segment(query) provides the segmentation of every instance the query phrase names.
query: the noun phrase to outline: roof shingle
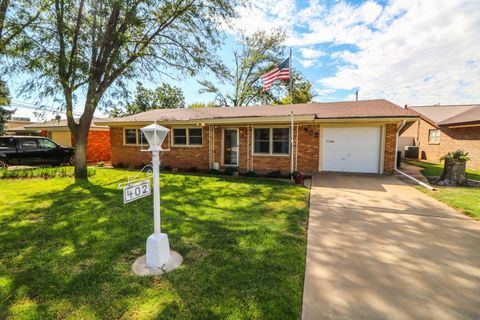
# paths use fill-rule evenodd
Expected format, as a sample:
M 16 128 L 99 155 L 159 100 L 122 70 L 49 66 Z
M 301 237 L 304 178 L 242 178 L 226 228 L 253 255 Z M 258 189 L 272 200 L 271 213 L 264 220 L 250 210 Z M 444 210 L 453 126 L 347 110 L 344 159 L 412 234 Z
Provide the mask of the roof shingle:
M 157 109 L 125 117 L 97 120 L 96 124 L 120 122 L 175 121 L 184 121 L 233 118 L 290 116 L 291 112 L 296 116 L 306 116 L 310 115 L 317 119 L 367 118 L 412 117 L 418 116 L 415 112 L 405 109 L 386 100 L 382 99 L 376 100 L 315 103 L 288 105 L 275 105 L 232 107 L 205 108 L 191 109 Z

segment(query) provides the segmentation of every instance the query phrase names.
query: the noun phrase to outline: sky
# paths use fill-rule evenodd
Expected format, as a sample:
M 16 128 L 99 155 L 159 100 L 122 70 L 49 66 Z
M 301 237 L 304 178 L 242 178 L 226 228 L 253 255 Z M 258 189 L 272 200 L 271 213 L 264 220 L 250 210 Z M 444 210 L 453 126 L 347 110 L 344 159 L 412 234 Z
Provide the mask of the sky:
M 390 1 L 262 0 L 256 0 L 247 8 L 239 8 L 239 15 L 226 30 L 226 41 L 219 53 L 226 65 L 232 65 L 232 54 L 238 38 L 238 29 L 243 29 L 245 33 L 251 34 L 258 30 L 268 31 L 280 27 L 284 28 L 288 35 L 285 45 L 293 51 L 293 68 L 303 74 L 312 82 L 317 102 L 353 100 L 355 91 L 359 90 L 359 99 L 370 99 L 385 98 L 401 106 L 409 105 L 456 104 L 480 103 L 480 0 L 394 0 Z M 187 103 L 212 101 L 212 95 L 199 94 L 198 79 L 216 80 L 212 75 L 202 73 L 198 77 L 175 80 L 162 78 L 156 83 L 145 80 L 146 87 L 154 87 L 161 82 L 168 82 L 178 86 L 183 90 Z M 16 115 L 32 115 L 32 110 L 19 110 Z

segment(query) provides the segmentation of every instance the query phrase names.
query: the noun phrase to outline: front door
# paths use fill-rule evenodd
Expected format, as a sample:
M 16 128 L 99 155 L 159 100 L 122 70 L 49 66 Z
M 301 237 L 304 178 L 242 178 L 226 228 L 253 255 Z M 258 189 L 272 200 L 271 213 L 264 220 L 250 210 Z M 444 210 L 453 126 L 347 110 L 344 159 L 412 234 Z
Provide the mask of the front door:
M 239 152 L 238 153 L 239 146 L 238 148 L 239 142 L 239 133 L 238 129 L 223 129 L 223 157 L 225 166 L 238 166 Z

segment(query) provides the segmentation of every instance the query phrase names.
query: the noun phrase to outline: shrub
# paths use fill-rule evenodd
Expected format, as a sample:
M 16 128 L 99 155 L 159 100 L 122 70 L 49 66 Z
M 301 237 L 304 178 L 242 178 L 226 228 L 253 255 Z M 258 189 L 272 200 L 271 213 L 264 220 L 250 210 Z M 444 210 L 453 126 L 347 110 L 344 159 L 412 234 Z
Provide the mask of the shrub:
M 247 171 L 245 174 L 245 176 L 250 177 L 256 177 L 258 176 L 257 173 L 256 173 L 253 171 Z
M 198 172 L 198 171 L 197 167 L 190 167 L 188 170 L 188 172 L 194 173 Z
M 457 160 L 466 161 L 470 160 L 470 157 L 468 155 L 469 153 L 459 149 L 453 152 L 449 152 L 445 155 L 440 158 L 440 160 Z
M 272 178 L 281 178 L 283 177 L 281 173 L 281 171 L 277 170 L 276 171 L 272 171 L 267 174 L 267 177 Z
M 233 175 L 235 171 L 236 172 L 237 172 L 237 168 L 229 167 L 227 167 L 224 172 L 225 172 L 225 174 L 229 175 Z
M 220 171 L 216 169 L 209 169 L 208 172 L 209 174 L 213 174 L 217 175 L 220 174 Z
M 0 179 L 29 179 L 38 178 L 49 179 L 57 177 L 74 177 L 74 167 L 70 166 L 68 167 L 39 168 L 24 169 L 12 170 L 0 170 Z M 88 176 L 96 175 L 96 170 L 93 168 L 88 168 L 87 171 Z
M 170 171 L 172 170 L 171 166 L 166 165 L 162 165 L 161 168 L 162 171 Z

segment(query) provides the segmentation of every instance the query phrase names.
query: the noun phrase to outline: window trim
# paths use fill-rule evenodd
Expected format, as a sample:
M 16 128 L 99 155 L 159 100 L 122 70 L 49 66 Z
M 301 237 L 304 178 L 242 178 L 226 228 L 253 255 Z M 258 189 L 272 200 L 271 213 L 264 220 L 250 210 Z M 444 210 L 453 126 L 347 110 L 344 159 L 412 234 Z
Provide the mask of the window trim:
M 170 142 L 172 147 L 183 148 L 183 147 L 190 148 L 202 148 L 204 144 L 204 134 L 203 127 L 201 126 L 191 126 L 187 127 L 181 126 L 183 127 L 174 127 L 170 128 L 171 132 L 170 138 Z M 175 129 L 185 129 L 186 131 L 186 143 L 185 145 L 181 144 L 175 144 L 174 139 L 175 136 L 174 131 Z M 190 129 L 200 129 L 201 131 L 202 144 L 190 144 Z
M 285 157 L 289 157 L 291 154 L 291 128 L 288 126 L 283 125 L 279 125 L 277 126 L 254 126 L 252 129 L 252 155 L 254 156 Z M 287 141 L 288 141 L 288 153 L 273 153 L 273 129 L 288 129 L 288 135 L 289 137 Z M 269 152 L 267 153 L 256 153 L 255 150 L 255 129 L 269 129 Z
M 433 145 L 439 145 L 441 140 L 441 130 L 437 128 L 433 129 L 429 129 L 428 134 L 428 144 Z M 431 138 L 431 133 L 434 131 L 438 131 L 438 141 L 432 141 Z

